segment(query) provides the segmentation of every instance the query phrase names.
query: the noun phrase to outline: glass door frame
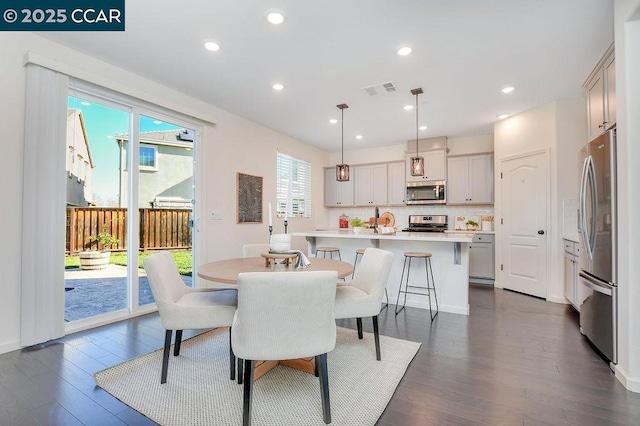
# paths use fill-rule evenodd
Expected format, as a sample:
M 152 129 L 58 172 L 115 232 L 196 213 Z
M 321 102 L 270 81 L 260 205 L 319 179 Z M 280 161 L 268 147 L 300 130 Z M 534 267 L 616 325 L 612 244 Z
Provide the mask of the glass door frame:
M 65 334 L 68 334 L 156 311 L 158 306 L 154 303 L 139 306 L 139 228 L 139 162 L 139 128 L 140 116 L 151 117 L 196 131 L 193 144 L 192 193 L 192 261 L 193 283 L 195 287 L 195 265 L 200 245 L 199 226 L 201 214 L 198 201 L 202 196 L 198 184 L 202 172 L 199 159 L 200 146 L 203 134 L 203 123 L 179 113 L 88 83 L 71 80 L 68 95 L 129 113 L 129 154 L 126 161 L 129 171 L 127 179 L 127 275 L 126 279 L 127 295 L 127 309 L 111 312 L 65 324 Z

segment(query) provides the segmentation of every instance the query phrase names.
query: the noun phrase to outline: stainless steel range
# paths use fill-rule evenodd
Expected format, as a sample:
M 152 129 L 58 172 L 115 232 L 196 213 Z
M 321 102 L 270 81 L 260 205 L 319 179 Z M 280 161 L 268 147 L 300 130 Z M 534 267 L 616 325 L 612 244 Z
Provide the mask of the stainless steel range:
M 448 228 L 448 215 L 409 215 L 408 227 L 402 230 L 406 232 L 445 232 Z

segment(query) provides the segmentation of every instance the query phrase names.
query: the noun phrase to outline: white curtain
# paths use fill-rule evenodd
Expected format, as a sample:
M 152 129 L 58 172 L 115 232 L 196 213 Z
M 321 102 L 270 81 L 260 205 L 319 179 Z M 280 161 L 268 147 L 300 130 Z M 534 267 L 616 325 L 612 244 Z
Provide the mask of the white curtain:
M 66 225 L 65 210 L 66 191 L 65 182 L 65 153 L 67 100 L 69 79 L 67 75 L 29 63 L 26 65 L 27 75 L 24 154 L 23 200 L 21 332 L 21 346 L 29 346 L 64 336 L 64 258 Z

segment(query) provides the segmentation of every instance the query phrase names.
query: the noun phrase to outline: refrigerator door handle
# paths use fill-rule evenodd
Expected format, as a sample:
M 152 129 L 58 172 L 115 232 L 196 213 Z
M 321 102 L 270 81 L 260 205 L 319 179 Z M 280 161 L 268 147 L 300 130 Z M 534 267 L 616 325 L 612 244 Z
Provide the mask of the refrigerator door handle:
M 610 286 L 601 284 L 596 281 L 591 277 L 581 271 L 578 275 L 583 279 L 582 283 L 586 286 L 595 291 L 608 296 L 613 296 L 613 291 Z
M 590 238 L 588 231 L 585 212 L 586 210 L 586 198 L 587 184 L 589 169 L 589 164 L 590 156 L 587 156 L 584 161 L 580 187 L 579 220 L 578 226 L 583 238 L 582 238 L 585 248 L 587 259 L 592 260 L 590 245 Z
M 599 200 L 598 195 L 596 180 L 595 166 L 593 160 L 594 159 L 589 155 L 589 180 L 591 192 L 591 211 L 591 230 L 589 243 L 590 249 L 590 259 L 593 259 L 593 254 L 596 246 L 597 230 L 597 200 Z

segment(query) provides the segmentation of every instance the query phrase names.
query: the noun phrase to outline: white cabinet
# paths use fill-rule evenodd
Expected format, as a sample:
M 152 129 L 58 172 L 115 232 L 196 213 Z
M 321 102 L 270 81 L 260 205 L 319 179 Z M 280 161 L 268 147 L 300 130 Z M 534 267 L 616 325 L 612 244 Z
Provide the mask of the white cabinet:
M 338 182 L 336 179 L 336 175 L 335 168 L 324 168 L 324 185 L 325 207 L 345 207 L 354 205 L 354 189 L 353 178 L 346 182 Z
M 353 166 L 353 177 L 355 189 L 355 206 L 375 206 L 387 204 L 387 163 L 377 164 Z
M 565 298 L 573 305 L 575 309 L 580 310 L 580 303 L 578 291 L 579 248 L 579 244 L 569 240 L 565 239 L 563 240 L 564 246 L 564 270 Z
M 406 161 L 406 182 L 427 180 L 434 181 L 446 180 L 446 150 L 442 150 L 437 150 L 421 152 L 418 154 L 424 158 L 424 174 L 420 176 L 411 176 L 411 157 L 415 157 L 415 154 L 408 154 Z
M 400 161 L 398 162 L 388 163 L 387 197 L 387 205 L 405 205 L 406 188 L 405 175 L 405 162 Z
M 469 273 L 470 281 L 484 283 L 492 284 L 495 277 L 495 247 L 493 234 L 475 234 L 470 246 L 469 255 Z
M 477 155 L 453 157 L 448 158 L 447 175 L 447 204 L 492 204 L 494 201 L 494 187 L 493 154 L 483 154 Z
M 587 89 L 587 100 L 589 135 L 590 141 L 616 123 L 615 65 L 615 59 L 613 47 L 607 51 L 603 58 L 598 64 L 590 76 L 585 85 Z

